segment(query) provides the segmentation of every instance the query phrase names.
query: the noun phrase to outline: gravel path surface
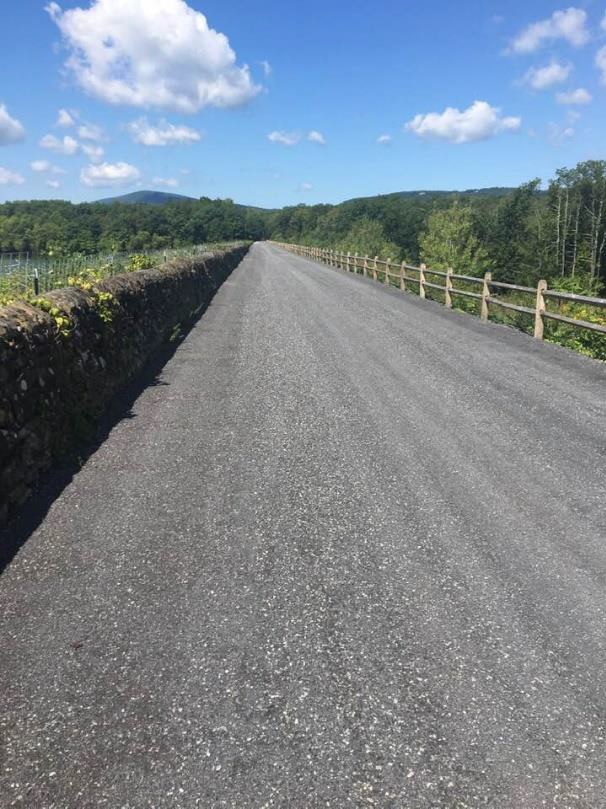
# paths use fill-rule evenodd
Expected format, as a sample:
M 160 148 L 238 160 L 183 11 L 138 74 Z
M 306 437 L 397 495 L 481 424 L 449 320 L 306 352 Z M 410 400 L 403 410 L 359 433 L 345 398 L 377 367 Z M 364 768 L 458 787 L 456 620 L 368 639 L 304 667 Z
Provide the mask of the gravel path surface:
M 258 244 L 220 290 L 211 306 L 161 372 L 53 504 L 45 518 L 0 577 L 0 806 L 39 809 L 207 807 L 389 807 L 393 809 L 517 809 L 606 807 L 606 367 L 508 330 Z

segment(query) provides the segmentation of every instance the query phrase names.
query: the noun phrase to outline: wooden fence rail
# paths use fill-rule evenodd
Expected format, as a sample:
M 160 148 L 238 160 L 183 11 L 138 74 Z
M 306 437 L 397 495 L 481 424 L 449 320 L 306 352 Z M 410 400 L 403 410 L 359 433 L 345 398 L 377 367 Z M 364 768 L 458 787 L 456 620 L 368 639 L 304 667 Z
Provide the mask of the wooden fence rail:
M 375 257 L 363 256 L 326 249 L 278 242 L 274 242 L 277 246 L 304 257 L 368 277 L 387 285 L 395 281 L 401 290 L 407 291 L 409 283 L 414 285 L 420 297 L 425 298 L 427 289 L 434 289 L 444 293 L 446 307 L 453 308 L 453 296 L 469 297 L 480 302 L 480 317 L 484 322 L 489 319 L 491 306 L 496 306 L 509 310 L 534 316 L 534 337 L 543 340 L 545 320 L 553 320 L 575 327 L 606 334 L 606 325 L 573 318 L 547 310 L 546 301 L 550 299 L 565 301 L 606 309 L 606 299 L 548 289 L 546 280 L 540 280 L 536 288 L 494 281 L 488 271 L 482 278 L 455 273 L 451 270 L 443 271 L 431 270 L 424 265 L 416 266 Z M 533 295 L 534 303 L 533 307 L 514 304 L 492 294 L 493 290 L 497 291 L 502 289 Z M 477 292 L 454 287 L 457 280 L 480 287 Z M 443 279 L 443 283 L 436 283 L 427 277 Z

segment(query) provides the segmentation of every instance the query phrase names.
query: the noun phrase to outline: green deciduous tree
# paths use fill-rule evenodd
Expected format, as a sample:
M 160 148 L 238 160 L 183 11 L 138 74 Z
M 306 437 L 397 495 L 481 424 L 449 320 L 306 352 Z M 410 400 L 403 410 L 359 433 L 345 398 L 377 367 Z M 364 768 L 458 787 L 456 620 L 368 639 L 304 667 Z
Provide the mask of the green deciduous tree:
M 428 267 L 438 270 L 444 270 L 451 268 L 457 273 L 472 275 L 481 275 L 492 267 L 488 252 L 477 237 L 474 228 L 474 219 L 472 209 L 456 200 L 445 210 L 434 210 L 428 217 L 426 229 L 421 235 L 419 239 L 421 257 Z
M 363 218 L 355 222 L 347 233 L 336 245 L 339 251 L 368 256 L 379 256 L 399 260 L 401 250 L 397 245 L 386 238 L 383 226 L 380 222 L 367 217 Z

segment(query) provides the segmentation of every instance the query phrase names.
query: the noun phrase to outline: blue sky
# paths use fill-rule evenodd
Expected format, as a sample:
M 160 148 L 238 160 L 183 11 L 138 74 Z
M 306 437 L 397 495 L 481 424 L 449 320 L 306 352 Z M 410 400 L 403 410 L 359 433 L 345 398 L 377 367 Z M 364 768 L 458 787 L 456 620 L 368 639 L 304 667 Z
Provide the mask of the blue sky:
M 85 0 L 3 2 L 0 14 L 0 199 L 60 198 L 83 201 L 144 188 L 166 189 L 193 196 L 230 197 L 239 202 L 270 207 L 302 203 L 335 202 L 352 197 L 415 189 L 446 189 L 518 184 L 537 176 L 547 180 L 557 168 L 583 160 L 606 158 L 606 2 L 563 3 L 478 0 L 374 1 L 310 0 L 292 5 L 272 0 L 253 3 L 224 0 Z

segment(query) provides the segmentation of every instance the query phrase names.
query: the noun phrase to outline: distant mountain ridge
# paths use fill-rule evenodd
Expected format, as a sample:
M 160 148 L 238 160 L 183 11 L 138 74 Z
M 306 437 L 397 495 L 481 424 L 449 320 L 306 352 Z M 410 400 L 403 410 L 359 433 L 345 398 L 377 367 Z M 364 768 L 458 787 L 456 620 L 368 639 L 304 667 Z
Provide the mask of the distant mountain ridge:
M 486 188 L 459 190 L 416 190 L 395 192 L 352 198 L 344 202 L 353 202 L 381 198 L 398 198 L 427 197 L 464 196 L 487 197 L 500 197 L 512 193 L 516 187 L 488 187 Z
M 102 199 L 97 201 L 100 204 L 140 204 L 161 205 L 172 202 L 195 201 L 195 198 L 174 193 L 148 190 L 142 190 L 120 196 Z
M 335 205 L 382 198 L 444 197 L 451 196 L 497 197 L 504 196 L 514 191 L 514 187 L 490 187 L 477 189 L 455 190 L 417 190 L 405 191 L 351 198 Z M 124 195 L 97 200 L 98 204 L 137 204 L 160 205 L 177 202 L 186 202 L 197 201 L 197 198 L 169 192 L 146 190 L 141 190 Z M 257 206 L 237 205 L 254 210 L 277 210 L 260 208 Z

